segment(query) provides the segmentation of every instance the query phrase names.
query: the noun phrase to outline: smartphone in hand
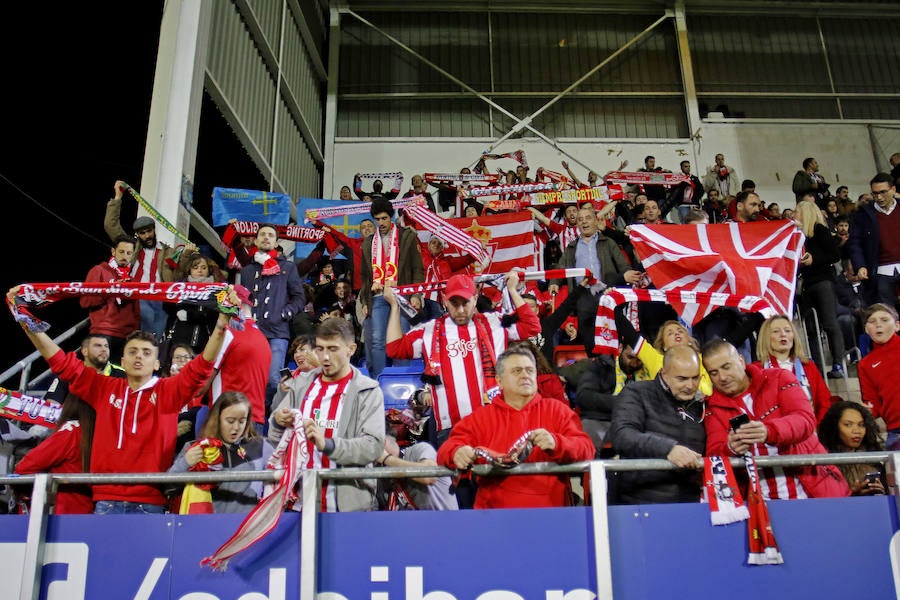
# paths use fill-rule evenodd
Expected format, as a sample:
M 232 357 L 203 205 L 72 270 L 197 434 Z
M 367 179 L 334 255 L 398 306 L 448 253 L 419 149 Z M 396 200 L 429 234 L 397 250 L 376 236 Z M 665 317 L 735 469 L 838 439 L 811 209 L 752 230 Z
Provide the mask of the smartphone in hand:
M 732 431 L 737 431 L 742 425 L 750 422 L 750 419 L 748 415 L 743 413 L 728 420 Z

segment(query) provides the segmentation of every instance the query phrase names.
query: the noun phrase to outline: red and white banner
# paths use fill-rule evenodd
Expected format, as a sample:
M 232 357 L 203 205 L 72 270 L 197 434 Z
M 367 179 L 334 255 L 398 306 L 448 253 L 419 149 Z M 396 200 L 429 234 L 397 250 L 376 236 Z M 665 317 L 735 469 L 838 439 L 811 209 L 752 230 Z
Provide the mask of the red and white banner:
M 448 223 L 463 231 L 479 242 L 484 242 L 488 255 L 488 260 L 480 268 L 476 265 L 476 273 L 505 273 L 516 267 L 530 270 L 534 270 L 534 244 L 533 221 L 530 211 L 486 216 L 446 219 Z M 421 242 L 426 244 L 432 233 L 416 223 L 417 232 Z
M 639 258 L 655 287 L 665 290 L 726 293 L 738 296 L 753 296 L 765 298 L 778 313 L 792 315 L 797 271 L 804 236 L 792 221 L 767 221 L 765 222 L 704 225 L 636 225 L 631 228 L 630 239 Z M 712 311 L 712 307 L 672 304 L 686 322 L 694 324 Z
M 605 183 L 652 185 L 676 185 L 688 180 L 690 178 L 682 173 L 660 172 L 624 172 L 619 171 L 607 173 L 604 177 Z
M 696 291 L 622 288 L 608 288 L 600 298 L 595 325 L 595 353 L 618 354 L 618 337 L 614 313 L 615 307 L 626 302 L 664 302 L 676 307 L 688 307 L 693 310 L 700 308 L 708 311 L 718 307 L 727 306 L 739 309 L 743 312 L 759 313 L 766 319 L 778 314 L 766 299 L 755 296 L 741 296 L 723 293 L 700 292 Z

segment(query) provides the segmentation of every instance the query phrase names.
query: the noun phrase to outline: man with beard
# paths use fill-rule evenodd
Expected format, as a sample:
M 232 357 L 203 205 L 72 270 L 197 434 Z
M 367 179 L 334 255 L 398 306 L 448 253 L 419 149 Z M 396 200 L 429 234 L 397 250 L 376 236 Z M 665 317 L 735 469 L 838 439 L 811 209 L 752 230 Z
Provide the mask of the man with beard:
M 110 356 L 117 361 L 121 360 L 126 337 L 141 325 L 138 302 L 132 299 L 85 295 L 79 299 L 81 307 L 89 311 L 90 333 L 106 336 L 109 342 Z M 114 240 L 110 258 L 92 267 L 85 277 L 85 282 L 98 282 L 105 283 L 131 281 L 132 263 L 135 247 L 135 240 L 123 234 Z
M 134 222 L 132 227 L 138 246 L 135 253 L 135 262 L 131 272 L 132 280 L 145 283 L 172 282 L 177 280 L 180 270 L 175 257 L 176 250 L 157 240 L 154 220 L 148 216 L 139 216 Z M 161 339 L 165 332 L 168 316 L 161 301 L 140 300 L 140 328 L 156 335 Z M 120 222 L 122 195 L 126 185 L 123 181 L 116 181 L 114 185 L 114 197 L 108 201 L 104 222 L 104 229 L 112 241 L 127 234 Z M 114 360 L 119 358 L 113 353 Z
M 126 376 L 124 370 L 116 364 L 109 362 L 110 354 L 109 342 L 106 336 L 98 334 L 90 334 L 82 341 L 80 349 L 84 365 L 104 375 L 121 378 Z M 57 376 L 51 383 L 45 395 L 46 399 L 52 400 L 62 403 L 68 394 L 68 383 Z

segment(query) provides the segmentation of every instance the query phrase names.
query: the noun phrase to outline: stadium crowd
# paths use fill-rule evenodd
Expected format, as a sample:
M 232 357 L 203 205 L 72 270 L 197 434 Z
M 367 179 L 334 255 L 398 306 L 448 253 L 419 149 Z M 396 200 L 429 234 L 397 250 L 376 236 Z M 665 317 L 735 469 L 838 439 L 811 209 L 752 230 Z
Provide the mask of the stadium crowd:
M 92 325 L 78 352 L 66 353 L 44 333 L 22 328 L 57 376 L 45 396 L 63 404 L 55 429 L 2 420 L 4 440 L 19 439 L 24 450 L 15 457 L 14 472 L 165 472 L 280 467 L 293 460 L 301 468 L 444 466 L 457 470 L 458 477 L 335 481 L 323 485 L 323 511 L 559 506 L 587 501 L 569 477 L 543 475 L 473 478 L 468 469 L 477 463 L 506 468 L 524 462 L 576 462 L 600 457 L 667 458 L 677 470 L 627 473 L 611 477 L 611 502 L 699 502 L 704 492 L 702 457 L 845 452 L 900 448 L 900 388 L 888 373 L 898 347 L 897 287 L 900 275 L 900 214 L 897 205 L 900 153 L 891 155 L 892 173 L 877 173 L 854 201 L 845 185 L 832 191 L 814 158 L 804 159 L 784 197 L 761 199 L 752 179 L 741 179 L 720 153 L 699 177 L 686 159 L 672 173 L 648 156 L 638 171 L 587 172 L 583 181 L 563 162 L 563 173 L 541 167 L 532 172 L 522 153 L 486 155 L 459 173 L 413 175 L 407 191 L 402 173 L 356 175 L 339 199 L 369 204 L 356 236 L 315 220 L 320 239 L 306 256 L 291 256 L 280 226 L 259 222 L 254 235 L 226 235 L 232 250 L 226 261 L 217 261 L 207 247 L 163 245 L 154 218 L 139 216 L 127 230 L 120 221 L 125 184 L 116 181 L 104 224 L 111 250 L 84 278 L 84 282 L 221 283 L 226 291 L 219 303 L 167 302 L 84 295 L 79 299 Z M 600 300 L 614 289 L 651 290 L 657 288 L 633 241 L 634 233 L 734 223 L 738 232 L 764 221 L 793 223 L 805 236 L 797 257 L 796 314 L 764 316 L 722 305 L 694 321 L 669 302 L 625 302 L 615 308 L 618 348 L 612 353 L 594 343 Z M 59 490 L 56 513 L 248 512 L 264 494 L 260 482 L 228 482 L 210 489 L 107 485 Z M 761 469 L 762 493 L 769 499 L 885 493 L 884 473 L 879 465 Z M 499 214 L 529 213 L 530 252 L 516 267 L 497 272 L 476 226 Z M 414 372 L 418 388 L 403 405 L 386 406 L 381 374 Z M 834 392 L 850 367 L 858 372 L 861 399 L 843 398 Z M 9 510 L 27 509 L 28 499 L 20 493 L 11 498 Z M 562 192 L 557 201 L 535 201 L 542 190 Z M 297 502 L 296 490 L 284 490 L 286 511 Z

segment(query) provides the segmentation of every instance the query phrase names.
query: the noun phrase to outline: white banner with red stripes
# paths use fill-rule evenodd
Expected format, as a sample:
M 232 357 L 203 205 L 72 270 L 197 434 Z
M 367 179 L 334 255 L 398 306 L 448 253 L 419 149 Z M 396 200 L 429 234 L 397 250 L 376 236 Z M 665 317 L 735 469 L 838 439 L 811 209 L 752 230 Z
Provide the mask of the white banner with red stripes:
M 767 319 L 778 313 L 766 299 L 756 296 L 739 296 L 733 294 L 675 290 L 617 288 L 609 288 L 601 295 L 595 325 L 595 353 L 614 354 L 618 352 L 618 337 L 614 314 L 615 307 L 626 302 L 646 301 L 653 302 L 665 302 L 675 306 L 694 306 L 715 308 L 725 306 L 736 308 L 744 312 L 760 313 Z
M 630 239 L 637 255 L 655 287 L 664 290 L 687 290 L 699 292 L 718 292 L 743 296 L 764 297 L 777 312 L 792 316 L 797 272 L 804 236 L 792 221 L 767 221 L 750 223 L 734 223 L 707 225 L 636 225 L 631 227 Z M 694 324 L 713 310 L 709 307 L 673 305 L 686 323 Z
M 446 243 L 451 245 L 476 258 L 478 262 L 483 264 L 487 263 L 490 257 L 486 249 L 481 243 L 466 232 L 451 224 L 451 223 L 422 206 L 409 206 L 403 212 L 419 225 Z
M 485 216 L 448 219 L 445 221 L 475 239 L 480 245 L 483 241 L 488 257 L 482 266 L 475 265 L 477 273 L 505 273 L 515 268 L 534 270 L 534 245 L 533 220 L 531 213 L 527 212 L 507 213 Z M 426 244 L 432 233 L 420 225 L 415 224 L 420 241 Z

